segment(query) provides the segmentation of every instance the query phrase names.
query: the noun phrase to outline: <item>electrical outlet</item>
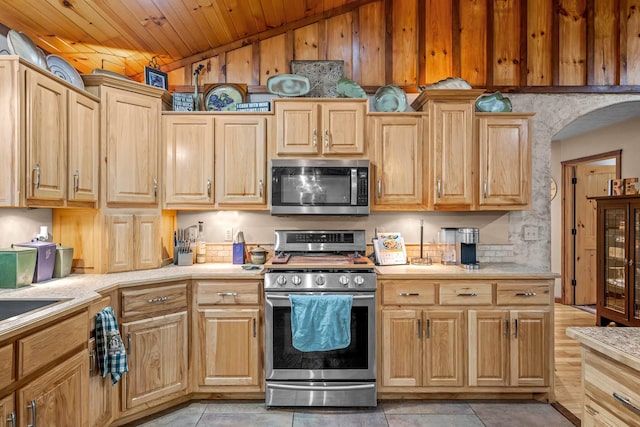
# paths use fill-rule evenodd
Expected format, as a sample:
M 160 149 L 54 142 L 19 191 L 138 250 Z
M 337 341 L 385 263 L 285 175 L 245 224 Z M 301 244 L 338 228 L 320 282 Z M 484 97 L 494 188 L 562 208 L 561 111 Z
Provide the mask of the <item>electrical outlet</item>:
M 527 241 L 534 241 L 538 240 L 538 227 L 536 226 L 525 226 L 524 229 L 524 240 Z
M 233 240 L 233 229 L 232 227 L 228 227 L 225 229 L 224 240 L 228 242 Z
M 193 227 L 190 227 L 188 230 L 189 238 L 190 240 L 195 241 L 197 237 L 197 229 Z

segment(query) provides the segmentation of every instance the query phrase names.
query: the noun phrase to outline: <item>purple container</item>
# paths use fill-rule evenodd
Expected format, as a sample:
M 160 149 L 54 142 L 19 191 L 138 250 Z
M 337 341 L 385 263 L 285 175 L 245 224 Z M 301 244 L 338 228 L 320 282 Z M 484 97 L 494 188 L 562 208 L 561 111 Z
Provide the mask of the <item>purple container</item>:
M 34 241 L 30 242 L 17 244 L 13 245 L 15 246 L 35 248 L 37 252 L 36 263 L 33 279 L 33 283 L 50 280 L 52 277 L 55 264 L 56 252 L 56 244 L 49 242 Z

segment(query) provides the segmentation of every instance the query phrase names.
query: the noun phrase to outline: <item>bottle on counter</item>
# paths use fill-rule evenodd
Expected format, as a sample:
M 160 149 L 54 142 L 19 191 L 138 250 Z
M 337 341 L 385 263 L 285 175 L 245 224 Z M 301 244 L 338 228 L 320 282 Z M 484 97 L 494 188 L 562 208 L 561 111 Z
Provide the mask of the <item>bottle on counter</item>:
M 196 258 L 196 263 L 201 264 L 206 262 L 206 243 L 204 238 L 203 221 L 198 221 L 198 229 L 195 246 Z

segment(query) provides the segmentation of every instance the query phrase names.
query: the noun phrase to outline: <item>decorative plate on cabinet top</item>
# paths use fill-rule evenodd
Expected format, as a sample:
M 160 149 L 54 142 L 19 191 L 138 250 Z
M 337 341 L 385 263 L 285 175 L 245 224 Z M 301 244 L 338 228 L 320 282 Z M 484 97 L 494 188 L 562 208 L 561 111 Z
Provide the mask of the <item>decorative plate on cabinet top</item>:
M 123 74 L 118 73 L 110 70 L 100 68 L 98 69 L 94 69 L 92 70 L 92 74 L 104 75 L 119 78 L 134 81 L 131 78 Z
M 46 57 L 47 62 L 50 72 L 68 82 L 84 90 L 84 83 L 80 75 L 72 65 L 62 57 L 52 54 L 51 54 Z
M 293 74 L 280 74 L 270 77 L 267 81 L 267 90 L 271 93 L 279 96 L 294 97 L 305 95 L 310 91 L 310 80 L 305 76 Z
M 236 105 L 244 102 L 246 91 L 246 85 L 236 84 L 214 84 L 210 86 L 205 86 L 204 95 L 204 106 L 206 111 L 236 111 Z
M 29 62 L 43 69 L 48 70 L 46 58 L 42 50 L 38 48 L 28 35 L 11 29 L 7 34 L 7 40 L 10 53 L 18 55 Z
M 337 91 L 338 97 L 351 98 L 366 98 L 367 96 L 365 92 L 359 84 L 352 80 L 347 78 L 341 78 L 337 84 Z
M 374 95 L 373 104 L 375 111 L 384 112 L 402 112 L 406 110 L 408 105 L 405 92 L 400 87 L 393 85 L 387 85 L 379 88 Z

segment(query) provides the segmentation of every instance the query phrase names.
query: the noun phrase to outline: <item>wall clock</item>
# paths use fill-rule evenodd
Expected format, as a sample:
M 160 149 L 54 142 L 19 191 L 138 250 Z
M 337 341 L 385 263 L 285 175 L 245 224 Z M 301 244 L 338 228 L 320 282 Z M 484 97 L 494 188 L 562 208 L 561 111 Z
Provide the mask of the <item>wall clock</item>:
M 555 197 L 557 193 L 557 186 L 556 181 L 552 178 L 551 177 L 550 190 L 550 200 L 553 200 Z

